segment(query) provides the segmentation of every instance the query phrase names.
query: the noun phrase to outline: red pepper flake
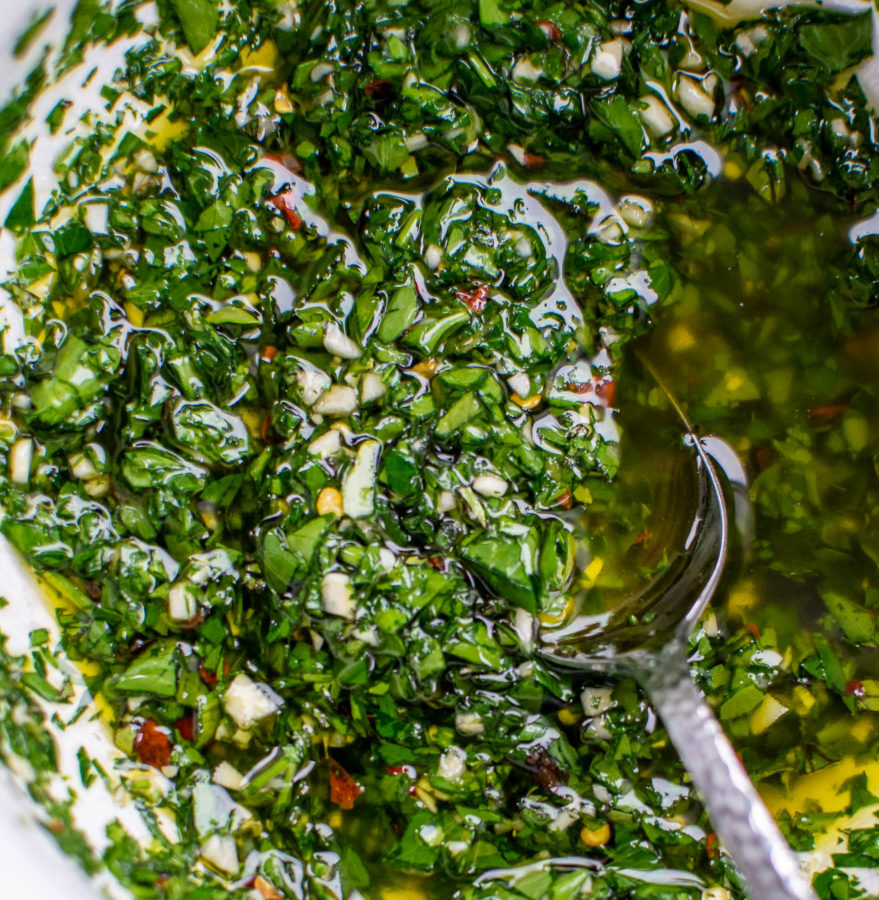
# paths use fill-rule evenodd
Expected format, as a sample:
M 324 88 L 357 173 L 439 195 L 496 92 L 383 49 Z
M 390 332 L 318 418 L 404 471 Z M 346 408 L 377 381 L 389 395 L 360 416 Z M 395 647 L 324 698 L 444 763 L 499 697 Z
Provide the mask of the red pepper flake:
M 191 741 L 194 739 L 195 727 L 195 716 L 191 714 L 178 719 L 174 724 L 177 731 L 183 740 Z
M 545 750 L 541 750 L 527 757 L 525 761 L 526 765 L 530 767 L 533 779 L 539 786 L 553 793 L 568 782 L 569 778 L 568 773 L 561 769 L 557 761 Z
M 573 504 L 573 498 L 571 492 L 566 490 L 555 499 L 555 504 L 565 509 L 571 509 Z
M 366 96 L 372 99 L 384 99 L 390 97 L 393 93 L 393 85 L 391 81 L 386 79 L 377 79 L 365 85 L 364 92 Z
M 334 761 L 330 759 L 330 800 L 344 810 L 352 810 L 357 798 L 364 790 L 344 768 Z
M 438 572 L 445 574 L 448 570 L 447 561 L 437 556 L 432 556 L 428 558 L 428 560 L 431 566 Z
M 272 425 L 272 416 L 270 411 L 264 418 L 261 424 L 260 431 L 261 437 L 264 443 L 268 445 L 275 445 L 281 442 L 279 439 L 273 436 L 270 432 Z
M 196 627 L 202 623 L 204 616 L 203 612 L 200 608 L 193 617 L 181 626 L 184 629 L 191 629 Z
M 159 728 L 154 719 L 149 718 L 144 721 L 134 740 L 134 749 L 140 761 L 145 764 L 160 769 L 170 763 L 172 748 L 171 742 L 167 734 Z
M 464 303 L 472 312 L 477 313 L 481 312 L 485 307 L 488 296 L 489 288 L 485 285 L 478 285 L 473 292 L 470 292 L 461 290 L 456 292 L 457 299 Z
M 716 833 L 712 832 L 706 836 L 706 853 L 709 859 L 714 859 L 719 855 L 718 840 Z
M 386 766 L 387 774 L 395 776 L 404 775 L 412 781 L 417 780 L 417 771 L 414 766 L 406 764 L 402 765 Z
M 269 200 L 270 203 L 283 213 L 291 227 L 298 230 L 302 224 L 302 220 L 295 210 L 295 193 L 291 190 L 277 195 Z
M 278 349 L 273 345 L 268 345 L 262 349 L 260 357 L 261 361 L 267 364 L 271 363 L 278 353 Z
M 283 896 L 272 883 L 268 881 L 258 874 L 253 880 L 252 887 L 258 891 L 265 900 L 284 900 Z
M 263 158 L 278 163 L 292 173 L 296 174 L 302 171 L 302 166 L 299 160 L 291 154 L 287 153 L 266 153 Z
M 866 695 L 865 687 L 861 681 L 856 679 L 852 679 L 847 682 L 845 686 L 845 693 L 852 696 L 859 700 L 863 699 Z
M 562 32 L 556 24 L 548 20 L 542 20 L 537 22 L 537 25 L 541 30 L 549 41 L 556 41 L 562 38 Z
M 546 161 L 542 155 L 538 154 L 528 153 L 527 152 L 523 154 L 523 163 L 526 168 L 537 168 L 544 165 Z
M 200 665 L 198 671 L 200 676 L 206 685 L 213 687 L 218 683 L 218 673 L 207 670 L 204 666 Z M 230 664 L 225 661 L 223 666 L 224 672 L 224 677 L 228 675 L 230 670 Z
M 814 426 L 818 426 L 831 424 L 842 417 L 849 407 L 849 403 L 839 403 L 835 404 L 829 404 L 824 406 L 811 408 L 807 412 L 809 423 Z
M 616 383 L 611 377 L 596 381 L 595 388 L 595 392 L 605 407 L 613 407 L 616 399 Z
M 633 541 L 633 545 L 640 545 L 647 542 L 652 539 L 653 533 L 649 531 L 646 531 L 639 534 Z
M 746 626 L 747 629 L 757 641 L 761 641 L 761 633 L 759 627 L 754 623 L 747 623 Z
M 771 464 L 777 456 L 777 451 L 771 445 L 767 445 L 756 450 L 754 457 L 757 466 L 760 471 L 766 470 Z
M 594 376 L 592 380 L 587 382 L 569 382 L 565 387 L 570 393 L 587 394 L 594 392 L 599 404 L 605 407 L 613 407 L 616 400 L 616 383 L 610 376 Z

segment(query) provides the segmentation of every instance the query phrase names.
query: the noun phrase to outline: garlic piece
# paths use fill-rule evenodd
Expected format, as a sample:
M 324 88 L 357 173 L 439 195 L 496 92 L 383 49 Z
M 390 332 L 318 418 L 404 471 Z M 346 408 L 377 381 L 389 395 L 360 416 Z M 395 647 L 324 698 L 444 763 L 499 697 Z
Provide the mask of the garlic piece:
M 600 44 L 595 53 L 590 63 L 592 72 L 599 77 L 605 80 L 612 80 L 620 76 L 624 42 L 618 38 Z
M 358 344 L 355 342 L 344 333 L 336 322 L 330 322 L 325 331 L 323 343 L 327 351 L 334 355 L 344 359 L 357 359 L 362 355 L 362 351 Z
M 266 684 L 254 681 L 245 674 L 239 674 L 233 680 L 226 690 L 223 699 L 224 708 L 240 729 L 249 729 L 257 722 L 274 714 L 283 706 L 283 699 Z
M 321 587 L 322 608 L 326 613 L 353 621 L 356 615 L 356 605 L 348 576 L 341 572 L 329 572 L 323 576 Z
M 504 496 L 509 487 L 508 482 L 502 478 L 494 474 L 489 473 L 477 476 L 472 483 L 472 487 L 476 492 L 485 497 L 494 497 L 496 498 Z
M 316 414 L 335 416 L 352 414 L 358 407 L 357 395 L 354 389 L 346 385 L 334 385 L 317 399 L 312 409 Z

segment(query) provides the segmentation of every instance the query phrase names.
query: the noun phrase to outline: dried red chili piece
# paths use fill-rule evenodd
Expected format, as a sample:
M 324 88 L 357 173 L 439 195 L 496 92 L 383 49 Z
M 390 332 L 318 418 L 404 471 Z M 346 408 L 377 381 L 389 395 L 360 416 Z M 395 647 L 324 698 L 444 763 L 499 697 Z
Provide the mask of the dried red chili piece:
M 175 723 L 175 727 L 180 736 L 185 740 L 190 741 L 194 740 L 195 726 L 195 719 L 194 715 L 189 715 L 179 718 Z
M 556 24 L 547 20 L 542 20 L 537 22 L 537 26 L 541 29 L 549 41 L 556 41 L 562 38 L 562 33 Z
M 278 153 L 266 153 L 264 158 L 274 162 L 277 162 L 292 173 L 296 174 L 302 171 L 302 166 L 299 160 L 291 154 L 287 153 L 282 154 Z
M 613 407 L 616 399 L 616 382 L 612 379 L 606 378 L 595 383 L 595 393 L 601 400 L 604 406 L 609 407 Z
M 859 700 L 863 699 L 866 695 L 866 691 L 862 682 L 856 679 L 852 679 L 847 682 L 845 686 L 845 693 L 854 697 Z
M 759 470 L 763 471 L 768 468 L 777 456 L 777 451 L 771 445 L 767 445 L 756 450 L 754 456 L 755 462 Z
M 717 833 L 712 832 L 706 836 L 706 853 L 709 859 L 715 859 L 719 854 Z
M 544 789 L 552 791 L 568 782 L 568 774 L 562 770 L 553 756 L 543 749 L 526 758 L 525 762 L 530 768 L 535 782 Z
M 363 789 L 344 768 L 334 761 L 330 760 L 330 771 L 329 775 L 330 785 L 330 800 L 344 810 L 349 810 L 353 809 L 357 797 L 362 793 Z
M 199 609 L 193 617 L 181 626 L 184 629 L 189 629 L 197 627 L 203 621 L 204 617 L 203 611 Z
M 811 408 L 807 412 L 809 423 L 814 426 L 818 426 L 833 423 L 842 417 L 849 407 L 849 403 L 837 403 Z
M 479 285 L 471 292 L 461 290 L 456 292 L 457 299 L 464 303 L 472 312 L 481 312 L 485 307 L 488 296 L 489 288 L 485 285 Z
M 216 685 L 218 681 L 218 673 L 210 671 L 200 664 L 198 670 L 200 676 L 207 686 L 212 687 Z M 230 670 L 230 666 L 228 662 L 224 662 L 223 668 L 224 670 L 224 676 L 228 675 Z
M 393 85 L 391 81 L 386 79 L 377 79 L 365 85 L 364 90 L 365 95 L 372 99 L 384 99 L 390 97 L 393 93 Z
M 302 224 L 302 220 L 295 210 L 295 193 L 292 191 L 286 191 L 271 198 L 269 202 L 282 212 L 292 228 L 299 229 Z
M 272 419 L 271 412 L 268 412 L 261 423 L 260 431 L 261 437 L 264 443 L 268 445 L 275 445 L 281 442 L 280 440 L 272 435 L 270 431 L 272 424 Z
M 170 764 L 172 745 L 168 735 L 160 729 L 155 720 L 148 717 L 141 726 L 134 740 L 134 749 L 141 763 L 160 769 Z
M 527 153 L 527 152 L 523 154 L 523 163 L 526 168 L 536 168 L 545 164 L 545 157 L 539 154 Z
M 257 890 L 265 900 L 284 900 L 283 894 L 281 894 L 273 884 L 258 874 L 253 880 L 253 888 Z
M 571 492 L 566 490 L 557 497 L 555 501 L 556 505 L 566 509 L 571 509 L 573 504 L 573 498 Z

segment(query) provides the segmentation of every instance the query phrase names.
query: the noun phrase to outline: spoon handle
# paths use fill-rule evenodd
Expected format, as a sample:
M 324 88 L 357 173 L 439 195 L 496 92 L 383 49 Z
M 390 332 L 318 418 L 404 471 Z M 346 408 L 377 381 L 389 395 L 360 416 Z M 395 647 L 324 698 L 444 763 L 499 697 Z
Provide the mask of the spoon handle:
M 760 797 L 700 690 L 693 681 L 686 663 L 668 660 L 660 672 L 647 679 L 645 686 L 673 744 L 700 794 L 718 838 L 732 858 L 744 879 L 751 900 L 817 900 L 813 890 L 801 872 L 796 858 Z

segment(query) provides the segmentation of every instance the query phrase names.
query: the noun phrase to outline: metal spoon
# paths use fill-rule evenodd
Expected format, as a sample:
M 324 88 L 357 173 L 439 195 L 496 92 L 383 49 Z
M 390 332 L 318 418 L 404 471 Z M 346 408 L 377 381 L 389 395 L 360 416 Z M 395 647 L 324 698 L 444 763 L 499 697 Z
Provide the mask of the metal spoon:
M 696 467 L 696 514 L 682 523 L 689 526 L 683 550 L 647 587 L 622 603 L 597 628 L 594 624 L 578 632 L 568 627 L 560 631 L 540 630 L 541 655 L 559 667 L 634 677 L 644 687 L 701 796 L 716 833 L 743 876 L 752 900 L 816 900 L 815 895 L 800 871 L 796 857 L 781 834 L 690 673 L 686 652 L 688 636 L 701 618 L 721 578 L 729 544 L 729 524 L 722 486 L 713 462 L 687 420 L 684 412 L 652 372 L 685 428 L 687 444 L 694 450 L 688 457 Z

